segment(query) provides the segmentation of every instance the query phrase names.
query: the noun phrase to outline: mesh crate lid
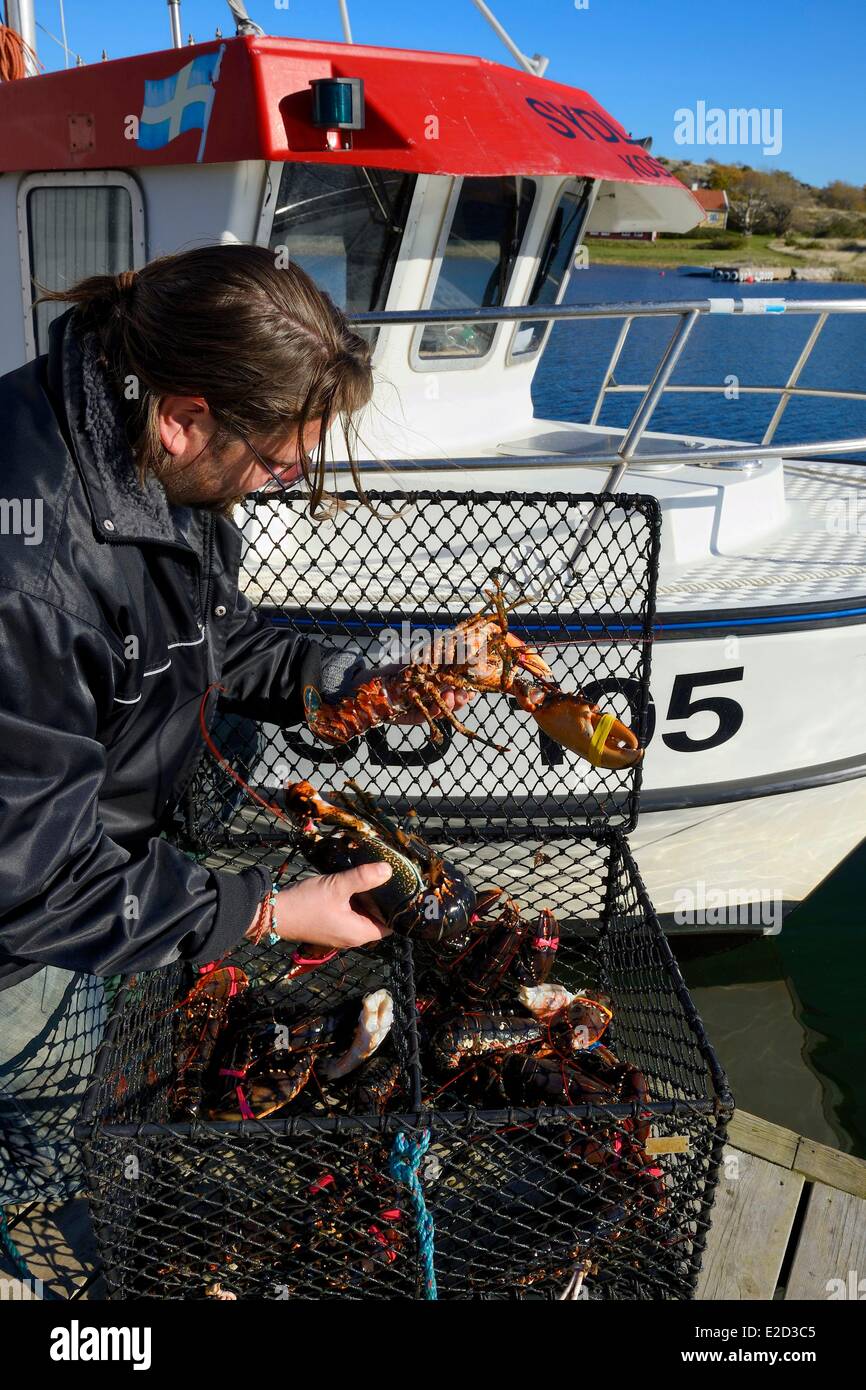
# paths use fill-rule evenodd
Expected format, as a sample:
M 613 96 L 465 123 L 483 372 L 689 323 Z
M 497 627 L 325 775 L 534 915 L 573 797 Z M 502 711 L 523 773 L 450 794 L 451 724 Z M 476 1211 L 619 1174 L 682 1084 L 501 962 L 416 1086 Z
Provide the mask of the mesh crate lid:
M 359 654 L 367 666 L 426 659 L 439 635 L 480 610 L 497 579 L 509 611 L 509 631 L 540 652 L 564 691 L 583 696 L 633 729 L 643 747 L 647 729 L 651 643 L 661 517 L 656 499 L 637 495 L 433 491 L 346 494 L 343 507 L 326 521 L 311 521 L 304 498 L 256 498 L 246 521 L 241 588 L 270 621 L 327 646 Z M 288 780 L 308 779 L 322 791 L 354 779 L 395 813 L 417 812 L 419 829 L 441 840 L 559 838 L 615 827 L 630 830 L 637 821 L 642 762 L 618 769 L 599 768 L 553 741 L 510 695 L 481 693 L 458 714 L 476 740 L 443 721 L 438 745 L 424 727 L 384 726 L 338 748 L 316 740 L 306 728 L 266 729 L 259 743 L 253 781 L 272 795 Z

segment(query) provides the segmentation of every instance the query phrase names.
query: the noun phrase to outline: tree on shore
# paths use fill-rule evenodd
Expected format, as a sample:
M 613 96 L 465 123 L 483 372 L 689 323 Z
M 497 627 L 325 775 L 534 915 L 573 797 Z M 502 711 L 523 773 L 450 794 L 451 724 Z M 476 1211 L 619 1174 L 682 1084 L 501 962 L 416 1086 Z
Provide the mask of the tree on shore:
M 861 212 L 866 211 L 866 187 L 861 187 L 839 180 L 833 180 L 817 193 L 818 198 L 826 206 L 844 211 Z
M 673 174 L 687 184 L 726 190 L 729 204 L 728 228 L 748 236 L 754 234 L 781 235 L 792 229 L 813 237 L 849 237 L 866 235 L 866 187 L 834 179 L 820 189 L 798 180 L 787 171 L 755 169 L 745 164 L 724 164 L 712 158 L 703 163 L 659 158 Z

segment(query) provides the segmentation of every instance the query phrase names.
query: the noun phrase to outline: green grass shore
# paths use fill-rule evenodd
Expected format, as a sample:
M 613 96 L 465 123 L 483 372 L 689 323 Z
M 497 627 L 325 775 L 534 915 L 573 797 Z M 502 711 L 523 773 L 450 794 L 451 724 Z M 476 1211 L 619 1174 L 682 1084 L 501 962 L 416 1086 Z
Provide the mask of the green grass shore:
M 681 265 L 694 265 L 796 269 L 807 279 L 809 266 L 820 266 L 825 273 L 829 270 L 834 280 L 860 282 L 866 278 L 866 256 L 835 251 L 829 246 L 816 254 L 814 242 L 790 249 L 783 248 L 776 236 L 755 234 L 747 238 L 735 238 L 738 244 L 725 246 L 723 235 L 705 235 L 660 238 L 654 242 L 609 240 L 589 238 L 587 242 L 590 264 L 644 266 L 651 268 L 675 268 Z
M 590 237 L 587 242 L 591 263 L 659 266 L 663 268 L 689 264 L 702 265 L 736 265 L 747 264 L 761 267 L 802 265 L 804 257 L 769 249 L 769 243 L 776 239 L 770 235 L 753 235 L 737 248 L 713 246 L 711 237 L 660 238 L 654 242 L 607 240 Z

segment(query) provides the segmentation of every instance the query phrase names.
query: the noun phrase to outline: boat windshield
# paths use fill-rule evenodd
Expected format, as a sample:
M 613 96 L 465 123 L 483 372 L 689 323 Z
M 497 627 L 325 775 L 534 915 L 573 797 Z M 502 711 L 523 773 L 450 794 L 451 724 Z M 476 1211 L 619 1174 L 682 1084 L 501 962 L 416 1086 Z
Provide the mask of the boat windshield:
M 538 270 L 526 303 L 544 306 L 557 304 L 562 297 L 572 264 L 577 243 L 586 219 L 592 188 L 592 180 L 579 180 L 576 184 L 563 192 L 555 208 L 542 252 Z M 549 327 L 548 322 L 521 322 L 515 331 L 511 352 L 512 357 L 522 357 L 537 351 Z
M 502 306 L 523 240 L 536 191 L 536 181 L 519 175 L 500 177 L 465 177 L 461 187 L 430 306 L 434 309 L 465 309 Z M 427 326 L 420 341 L 419 356 L 423 358 L 452 358 L 481 357 L 489 351 L 497 325 L 462 323 Z
M 374 312 L 384 308 L 415 183 L 415 175 L 386 170 L 285 162 L 282 170 L 270 240 L 271 250 L 285 250 L 346 313 Z M 373 339 L 379 330 L 366 330 Z

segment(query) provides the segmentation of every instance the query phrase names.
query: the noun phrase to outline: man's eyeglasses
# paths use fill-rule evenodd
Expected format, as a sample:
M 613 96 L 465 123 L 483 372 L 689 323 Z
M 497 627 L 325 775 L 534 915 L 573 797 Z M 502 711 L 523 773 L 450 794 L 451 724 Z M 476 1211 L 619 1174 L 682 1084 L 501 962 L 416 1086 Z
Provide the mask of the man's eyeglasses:
M 258 491 L 265 494 L 280 493 L 290 493 L 297 490 L 304 483 L 303 473 L 299 474 L 297 478 L 287 481 L 281 476 L 278 470 L 287 468 L 285 461 L 269 460 L 261 454 L 246 436 L 238 435 L 254 456 L 257 461 L 270 475 L 271 481 L 265 483 Z

